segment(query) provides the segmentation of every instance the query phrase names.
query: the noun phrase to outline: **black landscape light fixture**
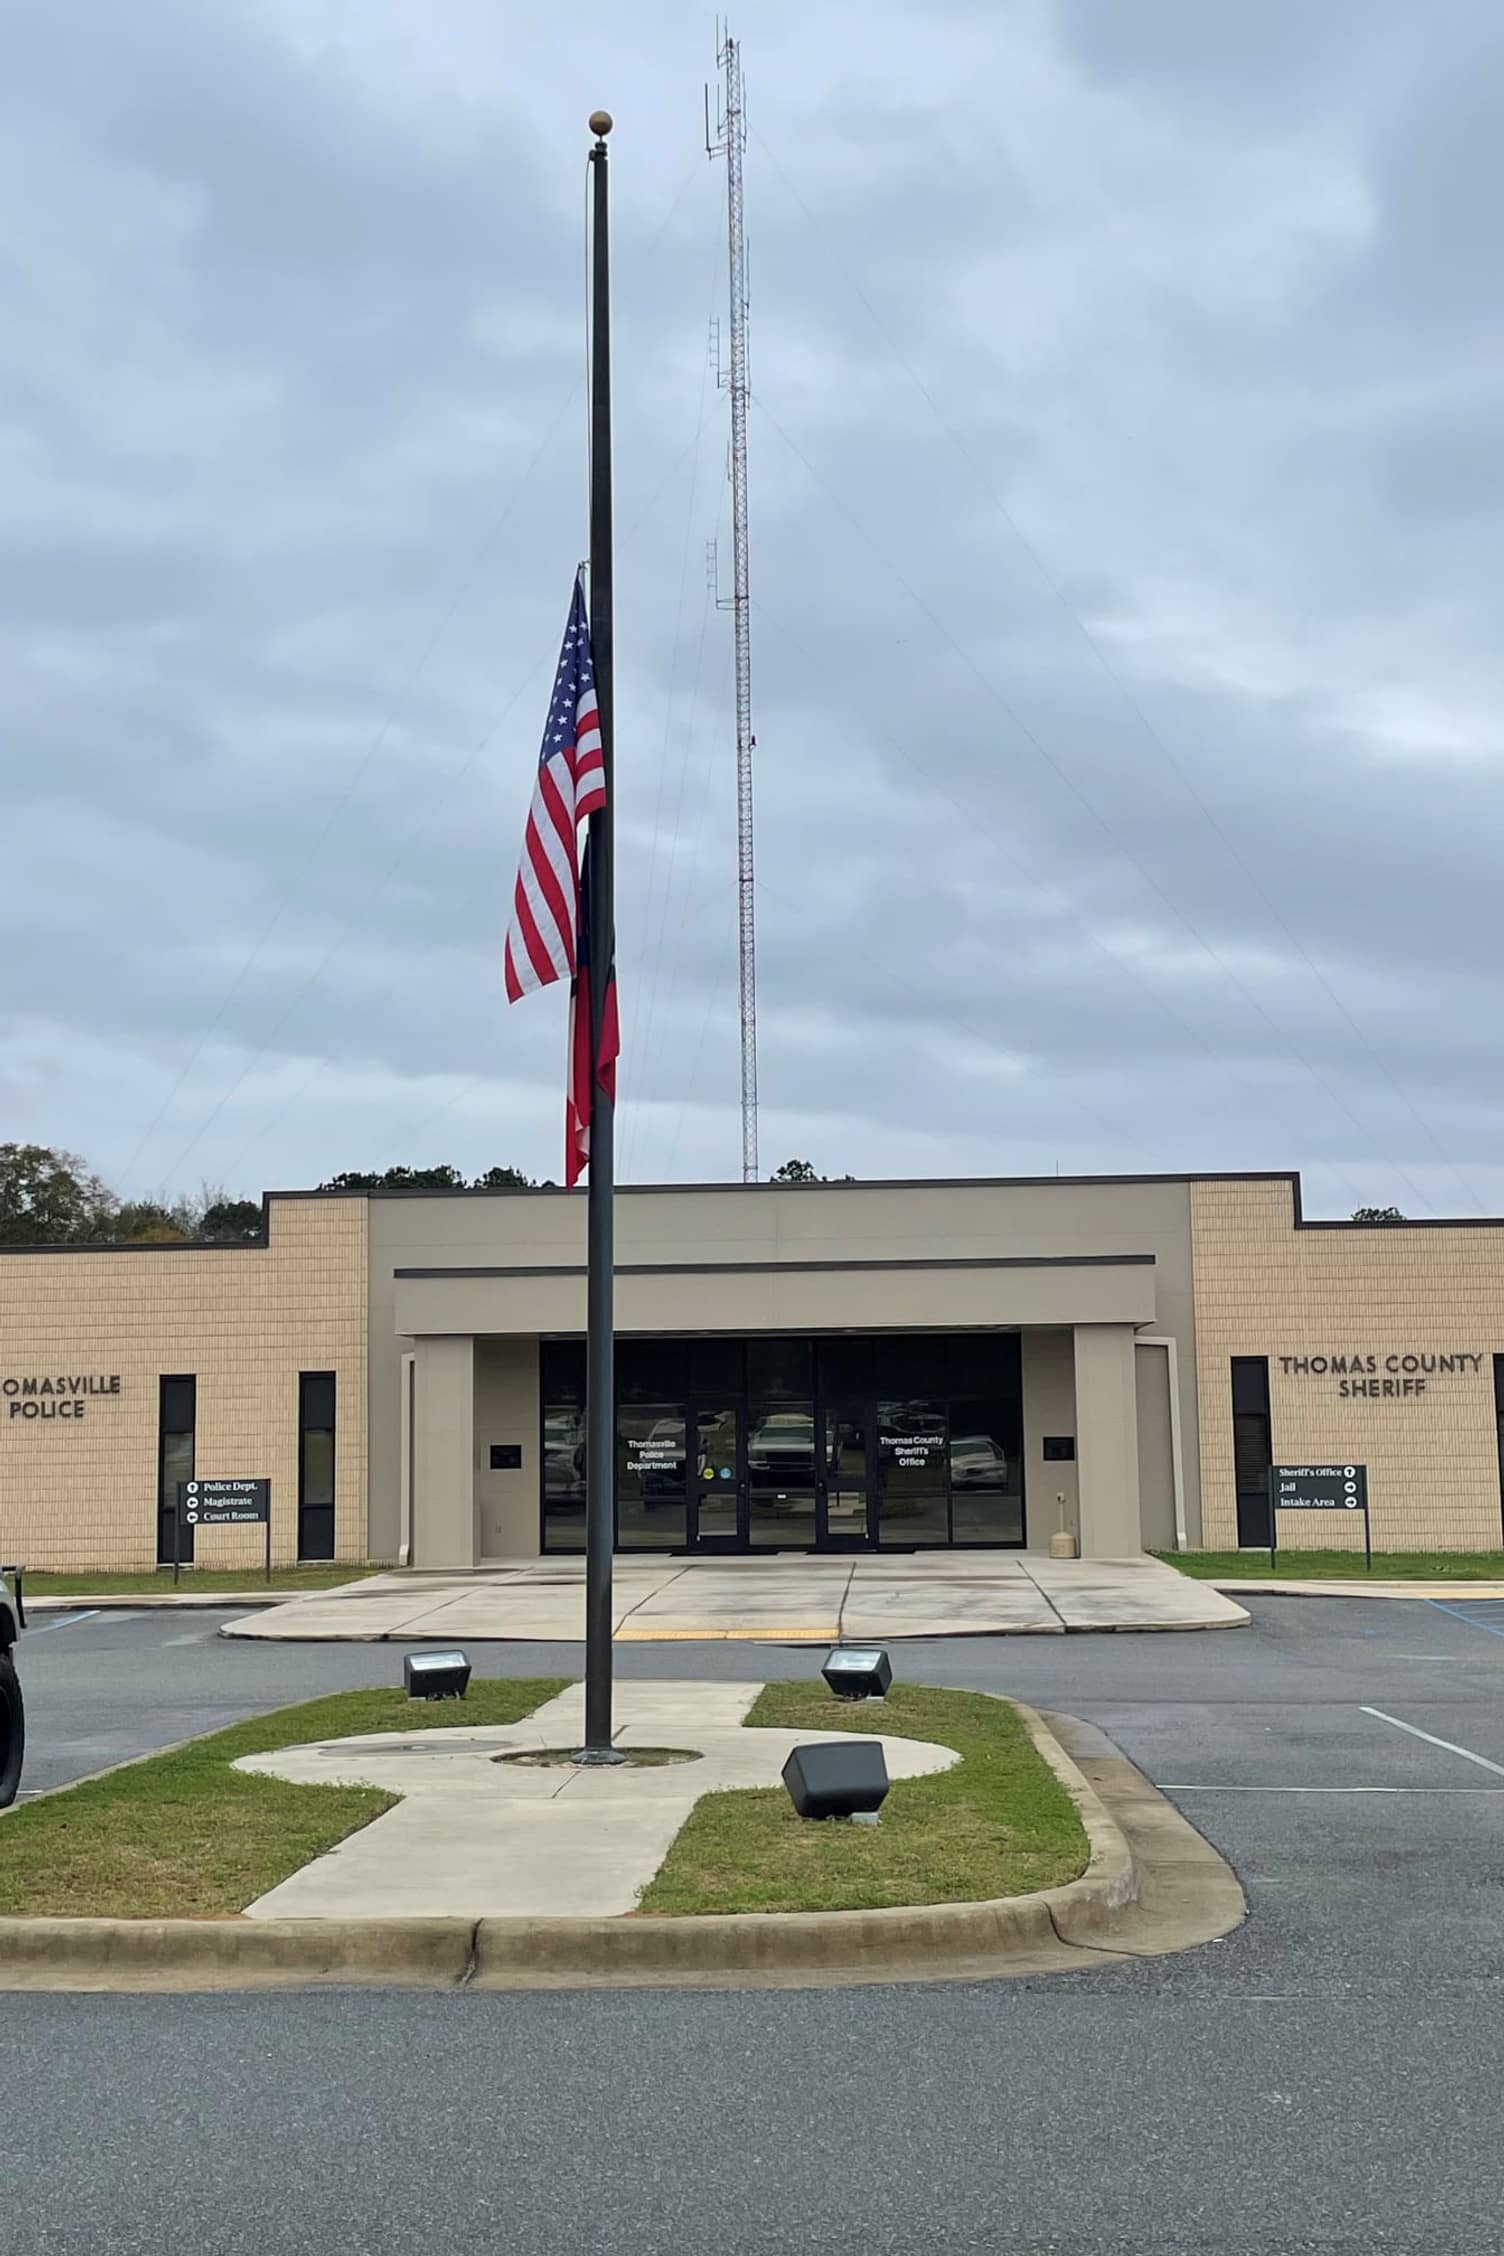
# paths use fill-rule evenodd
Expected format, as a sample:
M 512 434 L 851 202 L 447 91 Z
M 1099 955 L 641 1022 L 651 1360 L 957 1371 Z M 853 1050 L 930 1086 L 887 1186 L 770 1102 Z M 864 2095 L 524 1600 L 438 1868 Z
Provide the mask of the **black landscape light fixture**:
M 464 1699 L 471 1673 L 471 1666 L 466 1655 L 457 1649 L 405 1655 L 403 1667 L 405 1688 L 409 1698 L 431 1700 Z
M 852 1740 L 796 1746 L 786 1760 L 781 1776 L 798 1816 L 812 1820 L 862 1818 L 875 1823 L 876 1813 L 890 1790 L 883 1749 L 878 1740 Z
M 822 1675 L 833 1693 L 839 1698 L 853 1700 L 884 1697 L 892 1684 L 892 1669 L 885 1649 L 871 1647 L 839 1646 L 831 1651 L 822 1669 Z

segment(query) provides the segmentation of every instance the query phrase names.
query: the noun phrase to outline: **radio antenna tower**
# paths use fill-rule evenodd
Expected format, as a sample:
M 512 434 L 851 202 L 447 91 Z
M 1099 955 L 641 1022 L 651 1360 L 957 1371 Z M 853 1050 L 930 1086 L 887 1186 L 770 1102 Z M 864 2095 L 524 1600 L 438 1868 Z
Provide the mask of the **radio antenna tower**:
M 708 87 L 706 95 L 706 154 L 726 159 L 729 257 L 729 370 L 717 372 L 729 395 L 731 424 L 730 479 L 732 492 L 733 590 L 729 605 L 733 618 L 735 668 L 739 982 L 740 988 L 742 1180 L 759 1180 L 756 1003 L 753 769 L 755 738 L 752 732 L 747 461 L 748 372 L 747 367 L 748 282 L 744 224 L 743 161 L 746 134 L 740 44 L 723 32 L 716 57 L 722 75 L 715 137 L 710 132 Z

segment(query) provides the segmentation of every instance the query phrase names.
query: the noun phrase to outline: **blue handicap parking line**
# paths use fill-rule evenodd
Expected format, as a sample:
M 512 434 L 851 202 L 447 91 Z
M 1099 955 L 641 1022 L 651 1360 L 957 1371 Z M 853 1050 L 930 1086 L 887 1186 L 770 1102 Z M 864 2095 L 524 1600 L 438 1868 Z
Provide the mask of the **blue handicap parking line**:
M 81 1611 L 73 1611 L 43 1622 L 30 1621 L 24 1635 L 29 1638 L 55 1630 L 78 1625 L 83 1622 L 96 1618 L 99 1609 L 88 1609 Z
M 1453 1616 L 1476 1628 L 1499 1637 L 1504 1637 L 1504 1600 L 1478 1600 L 1467 1606 L 1453 1602 L 1440 1601 L 1433 1598 L 1425 1601 L 1438 1610 Z

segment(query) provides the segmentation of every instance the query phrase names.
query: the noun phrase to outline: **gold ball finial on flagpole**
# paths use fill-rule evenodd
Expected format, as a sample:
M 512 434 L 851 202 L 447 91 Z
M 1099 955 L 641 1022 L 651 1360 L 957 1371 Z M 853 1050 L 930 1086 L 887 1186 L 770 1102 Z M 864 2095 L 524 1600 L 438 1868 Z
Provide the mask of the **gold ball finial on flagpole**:
M 614 123 L 611 113 L 602 110 L 597 110 L 591 114 L 588 122 L 590 130 L 603 140 L 611 131 Z

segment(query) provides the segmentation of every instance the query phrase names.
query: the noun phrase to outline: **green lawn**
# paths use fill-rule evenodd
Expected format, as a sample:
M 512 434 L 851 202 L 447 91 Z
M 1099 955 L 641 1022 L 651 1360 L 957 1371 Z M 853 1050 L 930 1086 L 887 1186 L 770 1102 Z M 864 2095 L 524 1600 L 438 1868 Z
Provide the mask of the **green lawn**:
M 957 1749 L 963 1760 L 946 1773 L 893 1783 L 877 1826 L 800 1821 L 783 1789 L 719 1792 L 700 1800 L 642 1899 L 641 1911 L 656 1914 L 854 1909 L 990 1899 L 1056 1885 L 1079 1875 L 1088 1860 L 1088 1844 L 1074 1805 L 1034 1746 L 1013 1706 L 985 1695 L 900 1685 L 882 1702 L 857 1706 L 837 1701 L 822 1685 L 786 1682 L 766 1685 L 747 1718 L 747 1724 L 878 1732 L 937 1742 Z
M 363 1579 L 386 1570 L 363 1565 L 322 1564 L 274 1568 L 269 1586 L 260 1565 L 231 1570 L 184 1567 L 178 1588 L 182 1595 L 225 1591 L 248 1592 L 269 1588 L 274 1592 L 316 1591 Z M 86 1570 L 68 1572 L 26 1571 L 23 1593 L 36 1598 L 59 1596 L 172 1595 L 174 1588 L 171 1568 L 154 1572 L 124 1573 Z
M 1366 1572 L 1363 1551 L 1278 1549 L 1273 1570 L 1267 1549 L 1153 1554 L 1192 1578 L 1217 1581 L 1268 1578 L 1303 1580 L 1364 1578 Z M 1504 1579 L 1504 1551 L 1470 1553 L 1448 1552 L 1373 1552 L 1372 1574 L 1375 1578 L 1460 1581 Z
M 0 1818 L 0 1915 L 136 1917 L 213 1917 L 235 1914 L 285 1877 L 391 1807 L 395 1797 L 366 1788 L 300 1785 L 236 1772 L 228 1766 L 237 1757 L 331 1736 L 514 1722 L 566 1687 L 566 1678 L 472 1682 L 465 1702 L 411 1702 L 398 1687 L 341 1693 L 277 1710 L 48 1798 L 18 1805 Z

